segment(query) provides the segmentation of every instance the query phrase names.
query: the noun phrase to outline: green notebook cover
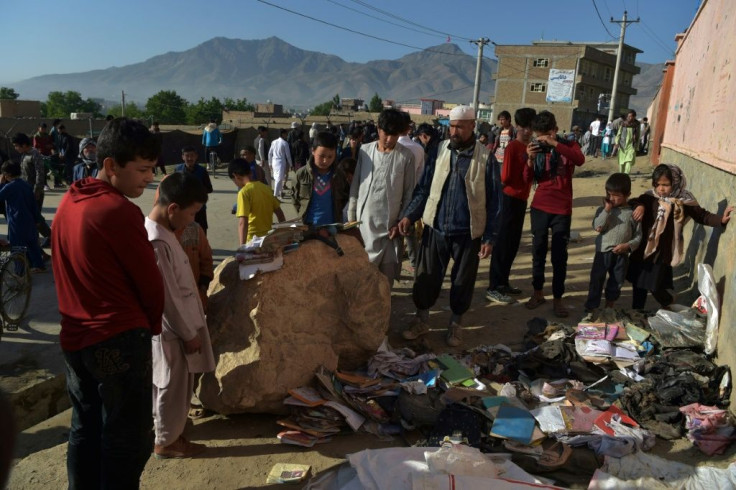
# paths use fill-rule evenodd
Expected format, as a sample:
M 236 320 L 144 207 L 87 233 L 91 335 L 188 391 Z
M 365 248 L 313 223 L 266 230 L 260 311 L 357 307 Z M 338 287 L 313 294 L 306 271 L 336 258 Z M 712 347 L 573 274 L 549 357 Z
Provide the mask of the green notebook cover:
M 474 373 L 468 368 L 463 365 L 449 354 L 443 354 L 436 359 L 440 364 L 442 369 L 441 378 L 449 384 L 458 384 L 474 377 Z

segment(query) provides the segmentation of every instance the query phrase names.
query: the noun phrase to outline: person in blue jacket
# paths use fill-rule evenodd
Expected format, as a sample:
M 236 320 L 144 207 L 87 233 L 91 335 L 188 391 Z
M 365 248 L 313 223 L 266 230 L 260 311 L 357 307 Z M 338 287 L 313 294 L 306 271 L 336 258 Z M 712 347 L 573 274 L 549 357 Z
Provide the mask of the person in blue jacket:
M 5 202 L 8 227 L 8 240 L 11 246 L 21 246 L 26 247 L 26 251 L 31 267 L 30 271 L 33 273 L 46 271 L 43 260 L 42 251 L 39 244 L 38 233 L 35 223 L 38 210 L 34 196 L 33 190 L 27 182 L 20 178 L 21 172 L 20 165 L 9 161 L 0 166 L 0 200 Z
M 222 135 L 214 119 L 211 119 L 203 131 L 202 138 L 202 144 L 205 148 L 205 161 L 209 162 L 209 158 L 210 152 L 216 152 L 219 158 L 218 148 L 222 141 Z

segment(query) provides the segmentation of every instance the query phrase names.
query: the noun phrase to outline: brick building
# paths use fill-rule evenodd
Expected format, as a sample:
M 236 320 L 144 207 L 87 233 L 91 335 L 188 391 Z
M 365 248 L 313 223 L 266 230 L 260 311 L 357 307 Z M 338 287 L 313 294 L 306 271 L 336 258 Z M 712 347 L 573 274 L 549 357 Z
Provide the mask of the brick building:
M 585 127 L 599 114 L 606 120 L 609 101 L 612 90 L 618 43 L 575 43 L 564 41 L 535 41 L 530 45 L 497 45 L 495 51 L 498 61 L 498 68 L 495 74 L 495 96 L 491 97 L 495 115 L 507 109 L 512 115 L 517 108 L 532 107 L 538 111 L 549 110 L 555 113 L 560 131 L 568 131 L 575 124 Z M 635 64 L 636 54 L 642 51 L 624 43 L 619 82 L 616 113 L 627 110 L 630 96 L 638 92 L 632 86 L 633 77 L 641 71 Z

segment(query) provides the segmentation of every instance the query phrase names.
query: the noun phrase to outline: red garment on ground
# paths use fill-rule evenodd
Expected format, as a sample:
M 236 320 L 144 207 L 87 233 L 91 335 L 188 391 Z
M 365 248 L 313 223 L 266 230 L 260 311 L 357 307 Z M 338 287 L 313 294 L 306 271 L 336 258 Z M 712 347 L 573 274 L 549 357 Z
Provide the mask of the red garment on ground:
M 556 175 L 551 175 L 548 170 L 542 179 L 538 181 L 536 190 L 532 202 L 531 207 L 550 214 L 565 215 L 571 215 L 573 194 L 572 177 L 576 166 L 584 165 L 585 157 L 576 141 L 568 144 L 558 143 L 555 149 L 560 155 L 560 161 L 558 165 Z M 549 165 L 550 154 L 547 154 L 547 161 Z
M 100 342 L 131 329 L 148 327 L 154 335 L 161 333 L 161 320 L 164 304 L 163 282 L 158 269 L 153 249 L 148 239 L 141 210 L 111 185 L 95 178 L 85 178 L 74 183 L 62 199 L 53 222 L 52 231 L 52 263 L 60 312 L 62 316 L 60 337 L 62 350 L 75 351 Z
M 501 181 L 503 185 L 503 192 L 509 196 L 525 201 L 528 199 L 533 179 L 533 169 L 527 165 L 528 156 L 526 150 L 527 146 L 517 140 L 512 140 L 505 149 L 504 158 L 501 173 Z

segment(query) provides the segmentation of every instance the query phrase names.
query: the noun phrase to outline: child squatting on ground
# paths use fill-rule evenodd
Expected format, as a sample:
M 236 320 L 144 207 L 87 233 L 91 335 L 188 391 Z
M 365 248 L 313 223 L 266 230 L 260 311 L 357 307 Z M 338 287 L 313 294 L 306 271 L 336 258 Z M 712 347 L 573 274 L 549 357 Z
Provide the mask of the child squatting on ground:
M 631 192 L 631 180 L 626 173 L 615 173 L 608 178 L 605 184 L 606 195 L 603 206 L 597 209 L 593 222 L 593 227 L 599 234 L 596 239 L 596 250 L 591 271 L 588 297 L 585 303 L 585 310 L 590 311 L 600 307 L 601 295 L 605 284 L 605 308 L 612 308 L 619 296 L 626 277 L 630 253 L 638 248 L 642 239 L 641 226 L 633 217 L 633 211 L 627 202 Z
M 161 335 L 153 338 L 152 346 L 153 372 L 153 406 L 155 437 L 154 456 L 159 459 L 192 457 L 205 450 L 205 446 L 189 442 L 183 435 L 187 419 L 193 387 L 194 374 L 212 371 L 216 367 L 202 304 L 199 298 L 198 287 L 188 261 L 187 255 L 174 233 L 194 222 L 195 216 L 207 200 L 207 192 L 200 180 L 192 174 L 177 172 L 164 179 L 160 184 L 158 199 L 145 221 L 145 226 L 155 254 L 158 268 L 163 278 L 165 298 Z
M 713 214 L 700 207 L 695 197 L 686 189 L 687 181 L 681 169 L 674 164 L 661 164 L 654 168 L 652 176 L 652 189 L 648 190 L 632 203 L 636 206 L 633 215 L 634 219 L 641 220 L 642 232 L 645 242 L 631 256 L 627 278 L 632 283 L 633 289 L 632 309 L 641 309 L 645 307 L 647 291 L 651 292 L 653 296 L 662 307 L 669 307 L 674 301 L 673 267 L 681 263 L 684 257 L 683 227 L 691 217 L 697 223 L 713 227 L 726 225 L 729 221 L 734 206 L 727 206 L 722 215 Z

